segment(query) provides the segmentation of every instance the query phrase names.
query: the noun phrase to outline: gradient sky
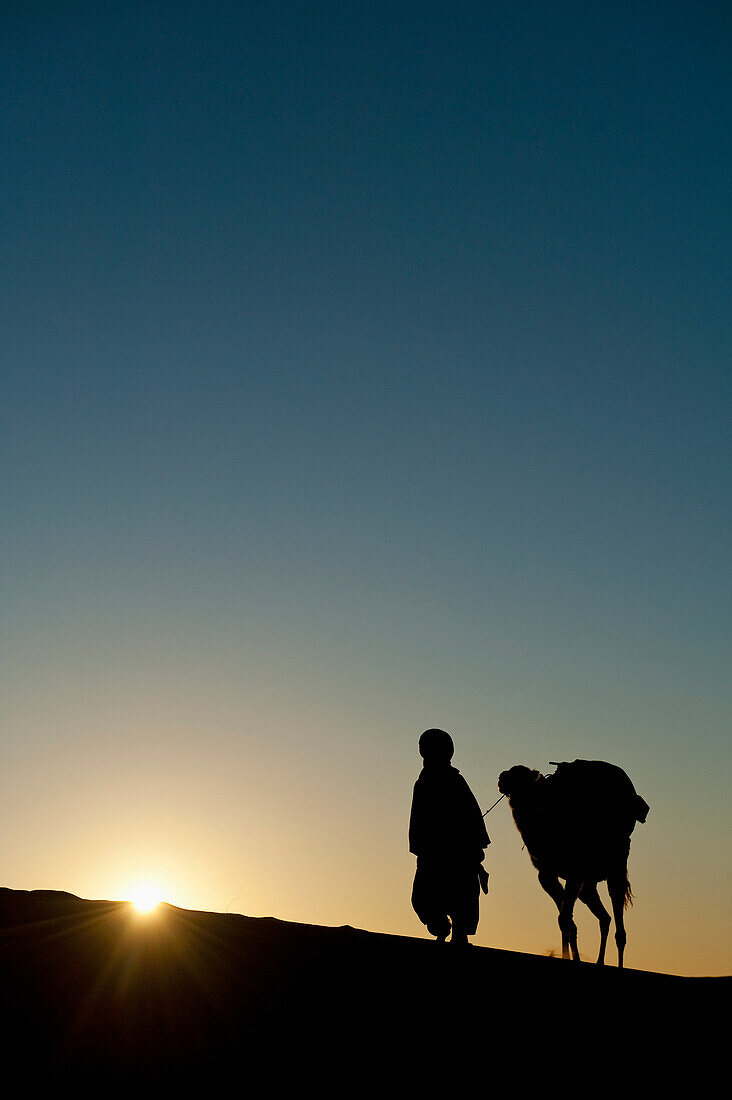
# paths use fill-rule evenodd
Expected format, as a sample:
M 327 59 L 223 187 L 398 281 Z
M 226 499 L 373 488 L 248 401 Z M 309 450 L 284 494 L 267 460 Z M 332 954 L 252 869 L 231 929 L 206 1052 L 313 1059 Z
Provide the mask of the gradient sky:
M 487 809 L 500 771 L 517 762 L 549 772 L 551 759 L 604 758 L 625 767 L 652 810 L 631 844 L 628 966 L 686 974 L 731 973 L 729 562 L 731 276 L 730 5 L 720 2 L 255 2 L 128 0 L 120 4 L 39 2 L 3 4 L 1 434 L 3 606 L 0 884 L 19 889 L 64 889 L 88 898 L 127 898 L 137 877 L 155 878 L 167 899 L 187 907 L 426 936 L 409 904 L 413 863 L 405 836 L 420 732 L 436 724 L 453 733 L 458 765 Z M 489 816 L 491 886 L 475 943 L 539 953 L 560 947 L 556 920 L 503 801 Z M 582 914 L 579 950 L 594 958 L 598 925 Z

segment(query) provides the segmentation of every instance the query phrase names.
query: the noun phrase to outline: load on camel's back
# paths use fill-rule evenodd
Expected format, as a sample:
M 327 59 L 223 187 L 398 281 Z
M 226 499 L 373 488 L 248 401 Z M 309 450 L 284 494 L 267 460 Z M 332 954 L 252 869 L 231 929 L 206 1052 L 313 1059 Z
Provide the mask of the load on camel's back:
M 645 822 L 650 807 L 636 792 L 631 780 L 621 768 L 603 761 L 576 760 L 557 764 L 555 773 L 545 776 L 520 764 L 500 773 L 497 787 L 508 799 L 514 819 L 538 874 L 540 884 L 556 903 L 559 913 L 563 957 L 578 960 L 577 930 L 573 917 L 574 904 L 578 897 L 599 920 L 601 937 L 597 964 L 603 964 L 611 919 L 600 899 L 597 888 L 599 882 L 606 880 L 615 922 L 618 966 L 622 968 L 626 937 L 623 918 L 625 906 L 633 901 L 627 869 L 631 834 L 637 822 Z

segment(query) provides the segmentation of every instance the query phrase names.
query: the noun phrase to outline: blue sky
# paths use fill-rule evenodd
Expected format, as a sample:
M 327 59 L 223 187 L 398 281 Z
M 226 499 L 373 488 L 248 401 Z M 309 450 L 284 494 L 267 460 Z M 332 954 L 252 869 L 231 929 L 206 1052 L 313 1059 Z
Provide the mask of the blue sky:
M 297 858 L 303 870 L 327 847 L 339 868 L 327 908 L 286 895 L 260 869 L 255 904 L 278 915 L 420 933 L 408 910 L 409 873 L 400 849 L 421 728 L 445 724 L 462 748 L 466 773 L 491 804 L 498 771 L 519 760 L 546 769 L 549 759 L 600 755 L 626 766 L 648 801 L 716 854 L 703 879 L 710 921 L 722 871 L 718 813 L 729 773 L 729 680 L 730 14 L 725 4 L 151 3 L 110 7 L 81 3 L 7 5 L 3 31 L 3 298 L 2 462 L 7 784 L 16 793 L 36 777 L 39 792 L 5 803 L 20 836 L 39 799 L 52 821 L 54 760 L 68 769 L 58 813 L 92 784 L 114 805 L 121 773 L 137 791 L 135 821 L 146 820 L 161 782 L 170 834 L 181 804 L 205 834 L 219 803 L 261 805 L 246 827 L 261 830 L 285 783 L 300 830 L 313 805 L 296 801 L 301 783 L 325 805 L 332 787 L 341 797 Z M 101 852 L 86 860 L 79 837 L 99 830 L 94 805 L 50 852 L 8 840 L 9 885 L 114 891 Z M 363 893 L 343 876 L 353 802 L 378 824 L 358 835 L 375 884 Z M 192 869 L 182 899 L 201 908 L 224 908 L 222 888 Z M 652 865 L 694 857 L 658 826 Z M 484 941 L 536 949 L 509 939 L 515 918 L 508 884 L 499 928 Z M 653 955 L 651 925 L 644 965 L 674 968 Z M 170 778 L 170 759 L 187 762 L 178 786 Z M 507 881 L 530 870 L 507 856 Z M 233 816 L 226 874 L 237 864 Z M 379 891 L 390 893 L 383 910 L 367 906 Z M 267 778 L 247 779 L 254 758 Z M 192 796 L 194 774 L 209 794 Z

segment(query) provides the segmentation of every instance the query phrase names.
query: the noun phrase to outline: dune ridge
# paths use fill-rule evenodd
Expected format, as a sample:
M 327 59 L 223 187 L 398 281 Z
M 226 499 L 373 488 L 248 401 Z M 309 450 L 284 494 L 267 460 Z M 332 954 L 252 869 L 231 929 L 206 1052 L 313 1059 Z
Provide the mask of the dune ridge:
M 649 1086 L 667 1071 L 676 1083 L 683 1074 L 711 1073 L 732 978 L 691 978 L 565 962 L 560 959 L 479 947 L 460 948 L 348 927 L 327 928 L 259 917 L 191 911 L 163 903 L 153 916 L 141 917 L 125 902 L 83 900 L 65 892 L 8 890 L 0 888 L 0 970 L 5 1056 L 31 1075 L 112 1080 L 159 1078 L 170 1084 L 232 1080 L 230 1075 L 263 1071 L 282 1086 L 311 1078 L 325 1089 L 367 1087 L 442 1082 L 444 1087 L 500 1079 L 500 1071 L 540 1081 L 551 1064 L 558 1071 L 624 1078 L 635 1058 L 635 1077 L 647 1073 Z

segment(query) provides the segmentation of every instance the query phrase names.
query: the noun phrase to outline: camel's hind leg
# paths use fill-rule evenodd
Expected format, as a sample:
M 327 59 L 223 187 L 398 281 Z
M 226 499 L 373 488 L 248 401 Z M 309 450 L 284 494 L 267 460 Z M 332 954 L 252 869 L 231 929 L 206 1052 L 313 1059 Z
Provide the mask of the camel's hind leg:
M 583 885 L 578 897 L 590 910 L 600 923 L 600 946 L 597 964 L 604 965 L 606 945 L 610 927 L 611 919 L 600 898 L 595 883 L 588 882 Z
M 623 868 L 622 872 L 608 877 L 608 890 L 611 900 L 615 925 L 615 937 L 618 953 L 618 967 L 623 969 L 624 954 L 627 938 L 624 925 L 624 909 L 629 897 L 629 886 L 627 876 L 627 870 Z

